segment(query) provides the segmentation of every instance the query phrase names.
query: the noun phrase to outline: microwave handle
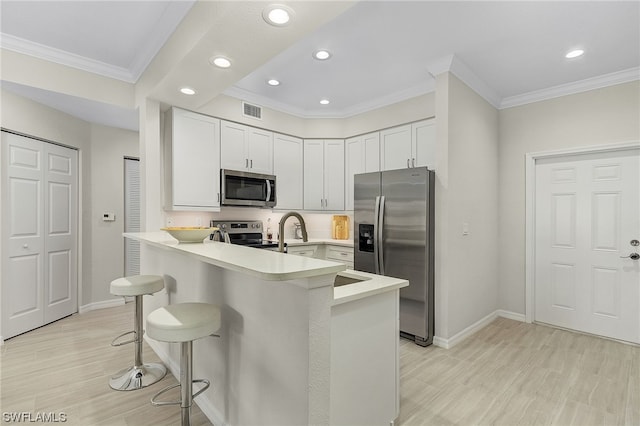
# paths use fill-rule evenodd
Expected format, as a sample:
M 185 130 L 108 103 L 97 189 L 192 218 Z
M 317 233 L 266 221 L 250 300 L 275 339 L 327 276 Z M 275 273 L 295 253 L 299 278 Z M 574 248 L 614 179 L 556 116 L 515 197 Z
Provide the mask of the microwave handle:
M 266 179 L 267 189 L 266 200 L 264 200 L 268 203 L 271 197 L 271 184 L 269 179 Z

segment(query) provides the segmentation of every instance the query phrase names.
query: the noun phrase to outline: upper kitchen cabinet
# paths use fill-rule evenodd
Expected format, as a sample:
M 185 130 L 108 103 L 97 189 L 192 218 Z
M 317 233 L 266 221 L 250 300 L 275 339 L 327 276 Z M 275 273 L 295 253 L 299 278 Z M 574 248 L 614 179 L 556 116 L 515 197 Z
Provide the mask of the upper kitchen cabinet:
M 435 118 L 384 130 L 380 132 L 381 156 L 381 170 L 388 170 L 426 166 L 433 169 L 435 165 L 435 146 L 436 142 L 435 135 Z
M 206 211 L 217 210 L 220 206 L 220 120 L 215 118 L 172 107 L 165 115 L 164 156 L 165 200 L 165 208 L 169 210 L 195 210 Z
M 221 121 L 221 168 L 226 169 L 245 171 L 264 174 L 273 174 L 273 134 L 272 132 L 232 122 Z
M 344 176 L 345 170 L 344 163 L 344 140 L 304 140 L 304 210 L 316 210 L 335 211 L 344 210 Z
M 277 199 L 276 209 L 299 210 L 303 209 L 303 140 L 301 139 L 276 133 L 273 136 L 273 172 L 276 177 Z
M 353 210 L 354 196 L 353 192 L 354 186 L 354 175 L 357 174 L 380 171 L 380 132 L 376 132 L 351 138 L 345 141 L 345 210 Z

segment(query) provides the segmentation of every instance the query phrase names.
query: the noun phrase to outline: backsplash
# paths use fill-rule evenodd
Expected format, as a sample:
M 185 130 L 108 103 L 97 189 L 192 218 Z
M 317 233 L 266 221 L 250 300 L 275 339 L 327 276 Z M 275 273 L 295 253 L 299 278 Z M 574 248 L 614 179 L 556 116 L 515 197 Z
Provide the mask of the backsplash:
M 166 226 L 208 226 L 211 220 L 261 220 L 264 225 L 263 235 L 266 231 L 269 222 L 275 239 L 278 231 L 278 225 L 281 218 L 286 212 L 278 211 L 272 211 L 268 209 L 248 208 L 222 207 L 221 212 L 217 213 L 195 212 L 180 212 L 174 211 L 168 212 L 164 212 Z M 302 211 L 298 211 L 304 218 L 309 238 L 331 239 L 332 235 L 331 231 L 333 215 L 332 213 L 310 213 Z M 285 238 L 294 238 L 294 223 L 296 223 L 296 218 L 289 218 L 285 226 Z M 349 239 L 353 238 L 353 212 L 339 212 L 335 214 L 345 215 L 349 216 Z

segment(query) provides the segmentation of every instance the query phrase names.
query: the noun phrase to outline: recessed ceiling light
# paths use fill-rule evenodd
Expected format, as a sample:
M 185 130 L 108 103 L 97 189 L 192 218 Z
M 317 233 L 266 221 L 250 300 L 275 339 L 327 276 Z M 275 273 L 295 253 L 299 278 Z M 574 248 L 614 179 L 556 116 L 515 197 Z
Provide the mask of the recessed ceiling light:
M 319 50 L 318 50 L 313 53 L 313 57 L 318 60 L 325 60 L 329 59 L 332 55 L 328 50 L 321 49 Z
M 280 85 L 280 81 L 275 79 L 269 79 L 267 82 L 268 85 L 272 86 L 276 86 Z
M 228 68 L 232 65 L 231 64 L 230 60 L 224 57 L 220 56 L 216 56 L 210 58 L 209 62 L 214 65 L 220 68 Z
M 193 88 L 189 87 L 182 87 L 180 90 L 180 92 L 186 95 L 194 95 L 196 92 Z
M 321 101 L 320 99 L 320 104 L 324 105 L 328 105 L 330 102 L 330 101 L 326 99 L 322 99 Z
M 580 49 L 576 49 L 569 52 L 564 56 L 569 59 L 570 59 L 578 57 L 583 55 L 584 54 L 584 50 Z
M 264 9 L 262 15 L 264 20 L 268 23 L 275 26 L 283 26 L 287 25 L 290 21 L 294 14 L 294 11 L 290 8 L 286 6 L 278 4 L 270 5 Z

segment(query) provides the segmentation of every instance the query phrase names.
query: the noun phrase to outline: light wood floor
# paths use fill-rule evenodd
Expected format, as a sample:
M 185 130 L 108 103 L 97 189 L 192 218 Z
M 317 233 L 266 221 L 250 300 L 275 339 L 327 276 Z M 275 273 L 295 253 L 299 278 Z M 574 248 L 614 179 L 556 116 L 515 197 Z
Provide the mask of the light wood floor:
M 433 347 L 423 348 L 401 339 L 401 412 L 398 425 L 640 425 L 640 348 L 593 337 L 537 325 L 526 324 L 500 318 L 450 350 Z M 159 389 L 177 381 L 170 373 L 161 382 L 143 390 L 128 392 L 112 391 L 108 385 L 108 376 L 130 364 L 133 358 L 133 345 L 116 348 L 108 346 L 113 337 L 132 328 L 133 304 L 75 315 L 9 340 L 0 349 L 0 412 L 65 412 L 68 425 L 154 426 L 179 424 L 179 406 L 153 407 L 148 401 Z M 192 410 L 193 425 L 211 425 L 195 404 Z M 145 343 L 143 358 L 149 362 L 160 361 Z

